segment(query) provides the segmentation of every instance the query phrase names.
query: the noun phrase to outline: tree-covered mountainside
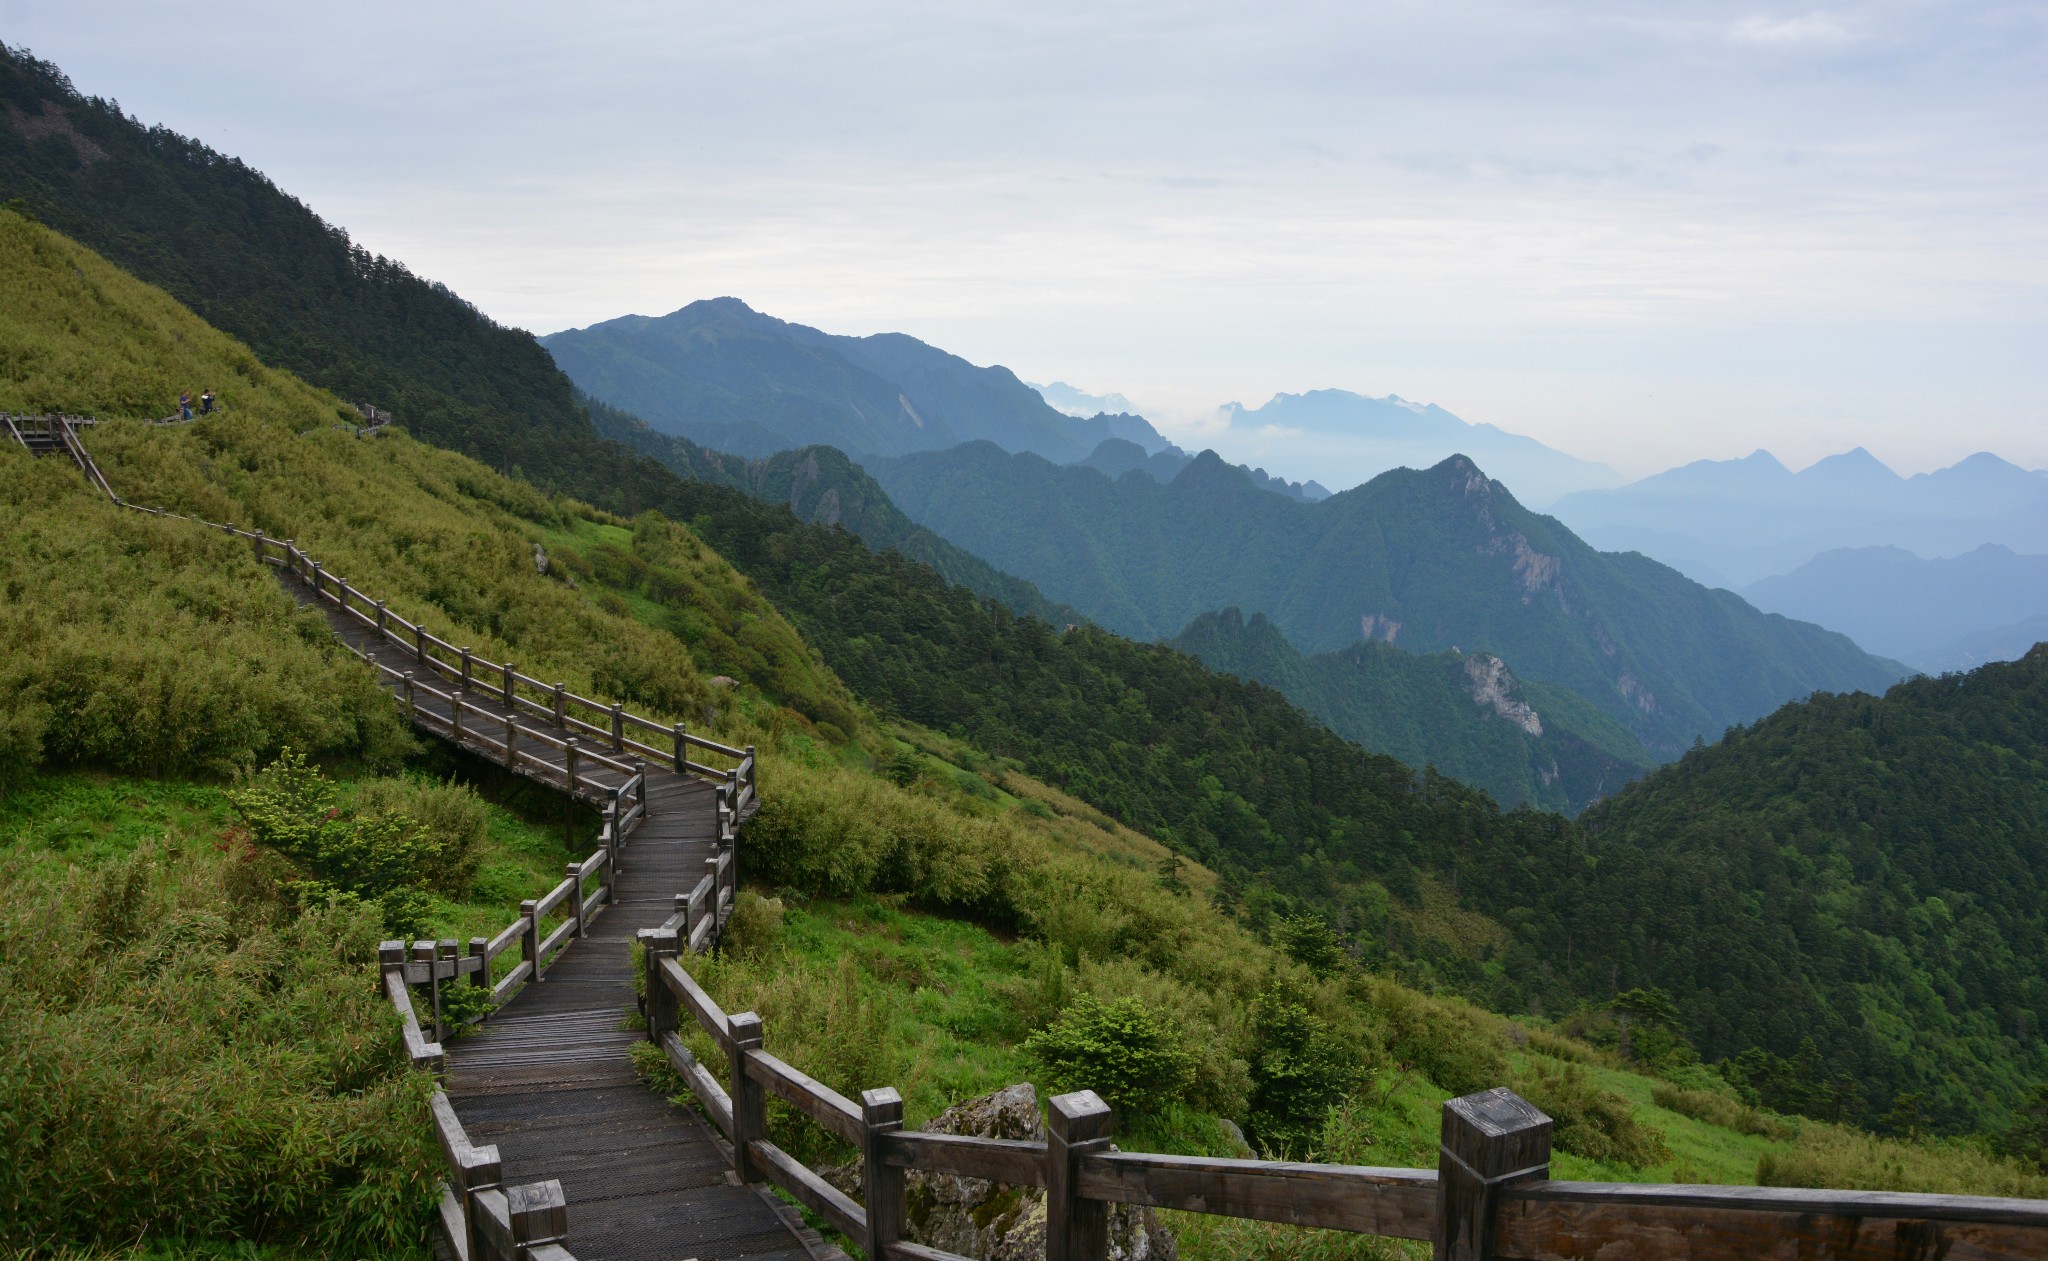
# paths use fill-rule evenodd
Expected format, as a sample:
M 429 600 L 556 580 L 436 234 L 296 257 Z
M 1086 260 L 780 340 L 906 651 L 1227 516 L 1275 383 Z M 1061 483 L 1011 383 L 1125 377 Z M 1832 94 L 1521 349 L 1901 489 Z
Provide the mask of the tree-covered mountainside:
M 802 521 L 784 505 L 692 479 L 599 435 L 530 337 L 496 328 L 453 296 L 381 263 L 366 275 L 342 280 L 324 262 L 338 237 L 250 170 L 70 97 L 55 116 L 77 127 L 0 125 L 0 198 L 78 199 L 67 215 L 114 239 L 141 274 L 160 261 L 171 292 L 223 287 L 242 295 L 221 318 L 245 318 L 259 359 L 273 356 L 343 394 L 388 403 L 394 396 L 423 400 L 416 433 L 619 516 L 572 527 L 610 607 L 700 634 L 710 618 L 738 660 L 758 663 L 765 693 L 823 731 L 841 680 L 868 712 L 913 720 L 956 741 L 976 758 L 1008 760 L 1108 815 L 1210 861 L 1223 876 L 1217 894 L 1255 931 L 1281 934 L 1295 912 L 1315 912 L 1362 960 L 1409 978 L 1455 988 L 1505 1011 L 1561 1016 L 1660 983 L 1677 994 L 1676 1018 L 1700 1046 L 1741 1058 L 1760 1095 L 1882 1123 L 1903 1094 L 1940 1098 L 1942 1125 L 1998 1124 L 2015 1108 L 2014 1082 L 2042 1076 L 2039 1002 L 1984 1025 L 1964 988 L 1902 983 L 1903 1007 L 1881 1005 L 1859 1026 L 1837 1000 L 1861 987 L 1944 974 L 1981 945 L 2006 976 L 2040 975 L 2046 962 L 2017 927 L 2002 943 L 1892 929 L 1880 921 L 1864 936 L 1820 930 L 1883 884 L 1891 850 L 1909 841 L 1860 815 L 1849 834 L 1854 856 L 1808 860 L 1796 846 L 1764 841 L 1772 823 L 1746 816 L 1687 845 L 1625 844 L 1535 811 L 1502 812 L 1483 793 L 1367 752 L 1309 719 L 1276 692 L 1214 671 L 1165 646 L 1139 644 L 1091 626 L 1065 631 L 948 583 L 926 564 L 874 551 L 847 530 Z M 1969 827 L 1945 817 L 1928 825 L 1982 845 L 1986 868 L 2039 861 L 2006 782 L 1980 775 L 1949 798 L 1943 769 L 1890 758 Z M 131 446 L 136 472 L 234 520 L 262 506 L 196 497 L 235 490 L 267 467 L 257 448 L 210 450 L 199 435 Z M 410 574 L 416 562 L 400 534 L 378 543 L 345 487 L 324 501 L 326 546 Z M 482 635 L 534 633 L 454 564 L 416 574 L 422 595 L 453 600 Z M 693 606 L 687 540 L 648 510 L 686 525 L 749 582 L 716 617 Z M 529 498 L 521 482 L 478 472 L 430 494 L 496 496 L 531 513 L 533 529 L 569 531 L 545 497 Z M 1954 751 L 1971 766 L 2005 766 L 2012 777 L 2037 746 L 1992 728 L 1956 730 Z M 219 178 L 222 205 L 199 216 L 190 201 L 117 197 L 125 187 L 172 188 Z M 244 404 L 257 360 L 224 356 L 192 369 Z M 50 72 L 6 59 L 10 92 L 26 81 L 44 93 L 20 107 L 30 119 L 61 89 Z M 1823 725 L 1808 752 L 1788 745 L 1794 769 L 1854 743 Z M 1104 949 L 1143 926 L 1105 912 L 1084 926 Z M 660 678 L 660 653 L 620 661 L 618 684 Z M 518 396 L 528 408 L 453 410 L 471 388 L 478 399 Z M 1625 790 L 1602 818 L 1621 819 L 1638 793 L 1657 796 L 1661 778 Z M 1874 710 L 1904 724 L 1942 723 L 1937 710 Z M 140 382 L 138 408 L 173 386 L 164 374 Z M 1844 1064 L 1863 1086 L 1848 1099 L 1837 1085 Z M 1690 944 L 1705 928 L 1723 945 L 1712 953 Z M 403 348 L 391 361 L 365 359 L 386 342 Z M 394 392 L 381 398 L 355 387 L 384 380 Z M 749 617 L 745 603 L 764 596 L 771 608 Z M 517 550 L 493 551 L 508 576 Z
M 756 456 L 813 445 L 830 445 L 855 453 L 891 455 L 987 439 L 1010 451 L 1033 451 L 1063 463 L 1079 460 L 1110 436 L 1136 437 L 1157 447 L 1164 442 L 1140 416 L 1075 418 L 1056 410 L 1004 367 L 981 367 L 901 333 L 843 337 L 755 312 L 736 297 L 700 300 L 659 318 L 633 315 L 550 335 L 542 340 L 580 390 L 647 420 L 654 428 L 727 451 Z
M 1173 635 L 1201 613 L 1232 606 L 1264 614 L 1304 653 L 1328 652 L 1375 637 L 1422 654 L 1452 649 L 1498 655 L 1523 679 L 1567 687 L 1628 728 L 1653 755 L 1672 758 L 1692 743 L 1813 691 L 1883 688 L 1905 672 L 1821 628 L 1761 613 L 1729 592 L 1709 590 L 1640 555 L 1598 553 L 1552 519 L 1531 513 L 1463 456 L 1425 470 L 1398 469 L 1316 504 L 1294 502 L 1257 490 L 1245 474 L 1206 452 L 1166 486 L 1131 476 L 1112 482 L 1090 469 L 1060 468 L 1032 455 L 1009 455 L 986 443 L 865 463 L 894 501 L 914 520 L 1123 634 L 1149 639 Z
M 814 446 L 753 459 L 710 450 L 686 438 L 656 432 L 640 418 L 581 395 L 598 434 L 645 453 L 684 478 L 734 487 L 768 503 L 782 503 L 801 520 L 827 526 L 841 526 L 860 536 L 872 551 L 893 550 L 932 567 L 945 579 L 1029 615 L 1062 625 L 1086 620 L 1078 611 L 1045 599 L 1032 584 L 1005 573 L 909 520 L 865 472 L 836 447 Z
M 1955 1129 L 2022 1097 L 2030 1082 L 2048 1080 L 2048 646 L 2016 662 L 1990 664 L 1966 675 L 1913 678 L 1879 697 L 1826 695 L 1793 705 L 1644 779 L 1585 815 L 1591 865 L 1575 912 L 1540 929 L 1531 942 L 1586 984 L 1609 962 L 1576 959 L 1597 938 L 1609 938 L 1615 986 L 1658 985 L 1675 997 L 1704 1054 L 1735 1056 L 1756 1045 L 1781 1052 L 1813 1038 L 1819 1078 L 1780 1084 L 1777 1105 L 1839 1106 L 1843 1111 Z M 1759 1062 L 1758 1076 L 1771 1082 L 1784 1066 Z
M 1303 657 L 1261 613 L 1247 618 L 1234 608 L 1196 619 L 1169 644 L 1237 677 L 1268 684 L 1347 739 L 1413 766 L 1428 766 L 1487 792 L 1506 807 L 1529 805 L 1573 813 L 1645 772 L 1656 763 L 1628 732 L 1564 689 L 1522 683 L 1496 656 L 1449 652 L 1416 656 L 1379 640 L 1364 641 L 1334 653 Z

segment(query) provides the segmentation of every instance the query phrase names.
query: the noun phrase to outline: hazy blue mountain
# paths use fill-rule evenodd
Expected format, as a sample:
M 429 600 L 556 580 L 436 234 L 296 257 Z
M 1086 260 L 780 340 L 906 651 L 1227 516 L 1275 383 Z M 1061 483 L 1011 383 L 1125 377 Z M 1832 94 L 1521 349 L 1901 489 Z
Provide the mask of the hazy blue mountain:
M 752 456 L 824 444 L 855 454 L 890 455 L 985 439 L 1009 451 L 1031 451 L 1063 463 L 1081 460 L 1105 439 L 1118 436 L 1158 450 L 1166 443 L 1141 416 L 1107 414 L 1079 420 L 1054 409 L 1006 368 L 978 366 L 906 335 L 838 336 L 755 312 L 739 299 L 727 297 L 692 303 L 663 317 L 627 316 L 540 339 L 578 388 L 594 398 L 645 418 L 653 427 L 714 449 Z
M 1149 454 L 1138 444 L 1120 439 L 1108 439 L 1077 466 L 1096 469 L 1115 481 L 1133 470 L 1160 484 L 1170 482 L 1196 458 L 1170 443 L 1164 450 Z M 1293 499 L 1313 503 L 1329 497 L 1331 492 L 1316 482 L 1295 483 L 1271 476 L 1262 469 L 1245 468 L 1255 485 Z
M 657 432 L 640 418 L 579 394 L 597 434 L 648 455 L 684 478 L 734 488 L 762 501 L 784 506 L 802 521 L 844 528 L 856 534 L 875 552 L 892 551 L 927 565 L 948 581 L 1056 626 L 1086 622 L 1086 617 L 1069 607 L 1046 599 L 1031 583 L 1003 572 L 910 520 L 889 499 L 876 482 L 836 447 L 812 446 L 754 459 L 710 450 L 683 437 Z
M 2048 642 L 2048 616 L 2037 616 L 2008 625 L 1968 634 L 1926 652 L 1913 664 L 1931 674 L 1973 670 L 1987 663 L 2019 660 L 2043 642 Z
M 1200 616 L 1169 644 L 1217 669 L 1273 687 L 1342 736 L 1418 768 L 1427 766 L 1488 792 L 1503 806 L 1531 805 L 1573 813 L 1645 772 L 1657 761 L 1622 727 L 1567 690 L 1518 680 L 1497 656 L 1449 652 L 1415 655 L 1379 640 L 1363 641 L 1336 652 L 1303 657 L 1261 613 L 1246 619 L 1237 608 Z
M 1233 606 L 1268 617 L 1305 654 L 1338 651 L 1364 639 L 1385 639 L 1418 653 L 1458 650 L 1499 656 L 1525 681 L 1555 684 L 1581 695 L 1661 758 L 1815 690 L 1881 689 L 1905 673 L 1897 663 L 1874 659 L 1841 634 L 1759 611 L 1729 591 L 1712 591 L 1643 556 L 1600 554 L 1554 520 L 1530 512 L 1462 455 L 1423 471 L 1399 469 L 1316 504 L 1262 491 L 1248 473 L 1205 451 L 1168 484 L 1131 471 L 1114 482 L 1094 470 L 975 444 L 864 463 L 909 518 L 1112 629 L 1140 639 L 1169 638 L 1204 612 Z
M 1789 574 L 1764 579 L 1741 590 L 1759 608 L 1818 623 L 1848 634 L 1865 648 L 1926 670 L 1947 649 L 1968 637 L 2048 616 L 2048 555 L 2020 555 L 2001 545 L 1987 544 L 1958 557 L 1928 560 L 1896 547 L 1838 549 L 1821 554 Z M 2033 645 L 2031 639 L 2000 658 L 2015 659 Z
M 2048 550 L 2048 472 L 2030 471 L 1983 452 L 1936 472 L 1903 478 L 1859 447 L 1795 473 L 1762 449 L 1743 459 L 1695 462 L 1619 488 L 1578 492 L 1559 501 L 1552 511 L 1583 537 L 1603 549 L 1641 551 L 1711 584 L 1744 587 L 1771 575 L 1786 574 L 1824 552 L 1846 548 L 1897 547 L 1920 556 L 1955 555 L 1992 542 L 2026 554 Z
M 1330 389 L 1278 395 L 1254 410 L 1233 401 L 1223 409 L 1229 423 L 1228 445 L 1235 451 L 1264 450 L 1270 463 L 1317 472 L 1318 479 L 1341 485 L 1356 485 L 1392 467 L 1427 468 L 1454 454 L 1465 454 L 1513 489 L 1521 501 L 1541 506 L 1580 489 L 1617 486 L 1623 477 L 1604 464 L 1580 459 L 1488 424 L 1470 424 L 1437 405 L 1412 402 L 1393 395 L 1375 399 L 1347 391 Z
M 1131 413 L 1135 410 L 1129 399 L 1119 393 L 1096 394 L 1088 392 L 1062 381 L 1056 381 L 1049 384 L 1026 383 L 1044 398 L 1049 405 L 1067 414 L 1079 417 L 1108 413 Z

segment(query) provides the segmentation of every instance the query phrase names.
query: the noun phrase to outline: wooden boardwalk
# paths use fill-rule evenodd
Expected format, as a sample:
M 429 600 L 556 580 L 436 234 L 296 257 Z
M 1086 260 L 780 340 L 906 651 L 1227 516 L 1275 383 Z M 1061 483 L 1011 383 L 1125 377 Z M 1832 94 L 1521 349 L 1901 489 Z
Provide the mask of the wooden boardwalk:
M 529 983 L 475 1033 L 448 1044 L 444 1087 L 472 1141 L 499 1147 L 506 1185 L 559 1179 L 570 1210 L 567 1245 L 579 1261 L 795 1261 L 844 1256 L 802 1225 L 798 1211 L 733 1178 L 729 1154 L 698 1114 L 663 1101 L 631 1068 L 629 1047 L 646 1036 L 626 1026 L 637 1005 L 629 948 L 639 931 L 659 926 L 675 912 L 675 895 L 697 884 L 714 849 L 718 825 L 715 788 L 701 780 L 650 764 L 646 773 L 646 817 L 622 849 L 611 902 L 591 921 L 586 934 L 558 956 L 539 983 Z M 299 601 L 319 606 L 338 637 L 360 652 L 395 655 L 374 629 L 322 599 L 287 569 L 278 578 Z M 472 712 L 464 720 L 479 738 L 470 750 L 497 761 L 484 739 L 503 740 L 503 718 L 496 729 Z M 425 696 L 418 707 L 447 725 L 447 705 Z M 562 763 L 562 753 L 530 740 L 527 753 Z M 520 729 L 573 733 L 522 714 Z M 615 787 L 627 778 L 613 771 L 582 773 Z

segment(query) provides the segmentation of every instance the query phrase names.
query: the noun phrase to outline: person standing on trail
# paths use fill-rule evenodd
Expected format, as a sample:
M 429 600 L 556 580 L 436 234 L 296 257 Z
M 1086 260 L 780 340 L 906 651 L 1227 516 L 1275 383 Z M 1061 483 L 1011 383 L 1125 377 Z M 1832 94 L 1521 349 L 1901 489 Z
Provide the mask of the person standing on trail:
M 179 395 L 179 408 L 181 419 L 189 421 L 193 418 L 190 391 L 186 390 Z
M 212 390 L 209 388 L 202 393 L 200 401 L 200 415 L 211 414 L 214 409 L 216 396 Z

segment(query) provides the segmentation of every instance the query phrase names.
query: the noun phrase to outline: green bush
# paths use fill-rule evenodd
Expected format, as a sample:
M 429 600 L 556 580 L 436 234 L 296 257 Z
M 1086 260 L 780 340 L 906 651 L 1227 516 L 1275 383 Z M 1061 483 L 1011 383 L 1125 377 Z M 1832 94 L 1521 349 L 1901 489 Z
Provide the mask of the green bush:
M 1553 1142 L 1562 1150 L 1592 1160 L 1641 1167 L 1671 1159 L 1671 1152 L 1660 1131 L 1637 1120 L 1627 1099 L 1596 1086 L 1585 1068 L 1578 1064 L 1549 1065 L 1533 1058 L 1528 1069 L 1513 1082 L 1516 1091 L 1554 1120 Z
M 355 791 L 353 806 L 360 814 L 396 817 L 412 824 L 435 853 L 434 864 L 425 881 L 436 892 L 455 899 L 468 893 L 488 843 L 489 807 L 473 788 L 451 779 L 445 782 L 401 777 L 366 780 Z
M 228 794 L 256 842 L 290 858 L 302 869 L 290 888 L 301 906 L 366 902 L 378 907 L 386 934 L 409 938 L 425 930 L 430 906 L 427 890 L 441 865 L 443 851 L 418 822 L 403 814 L 349 815 L 340 808 L 337 787 L 295 751 L 288 749 L 243 787 Z
M 1053 1023 L 1028 1038 L 1023 1049 L 1044 1068 L 1050 1087 L 1059 1094 L 1089 1088 L 1117 1109 L 1141 1115 L 1154 1112 L 1181 1100 L 1197 1078 L 1195 1057 L 1184 1044 L 1184 1034 L 1177 1026 L 1133 997 L 1106 1004 L 1085 993 L 1074 1000 Z
M 1881 1137 L 1835 1125 L 1815 1123 L 1802 1125 L 1796 1139 L 1760 1156 L 1755 1176 L 1758 1185 L 2041 1198 L 2048 1198 L 2048 1177 L 1966 1142 L 1955 1140 L 1917 1142 Z
M 1329 1028 L 1293 995 L 1276 987 L 1259 996 L 1254 1013 L 1255 1049 L 1251 1066 L 1250 1137 L 1256 1145 L 1275 1153 L 1298 1155 L 1320 1135 L 1329 1110 L 1342 1101 L 1363 1076 L 1356 1051 L 1332 1035 Z
M 0 1217 L 8 1246 L 126 1248 L 139 1239 L 232 1239 L 289 1246 L 337 1257 L 390 1256 L 418 1248 L 430 1213 L 437 1159 L 424 1107 L 428 1081 L 407 1070 L 389 1006 L 369 982 L 382 924 L 366 905 L 334 905 L 293 916 L 251 868 L 250 851 L 201 835 L 67 868 L 25 849 L 0 854 L 0 1031 Z
M 1685 1116 L 1740 1133 L 1776 1139 L 1789 1137 L 1797 1132 L 1797 1126 L 1721 1092 L 1701 1089 L 1687 1089 L 1665 1082 L 1657 1082 L 1652 1086 L 1652 1099 L 1656 1105 Z

